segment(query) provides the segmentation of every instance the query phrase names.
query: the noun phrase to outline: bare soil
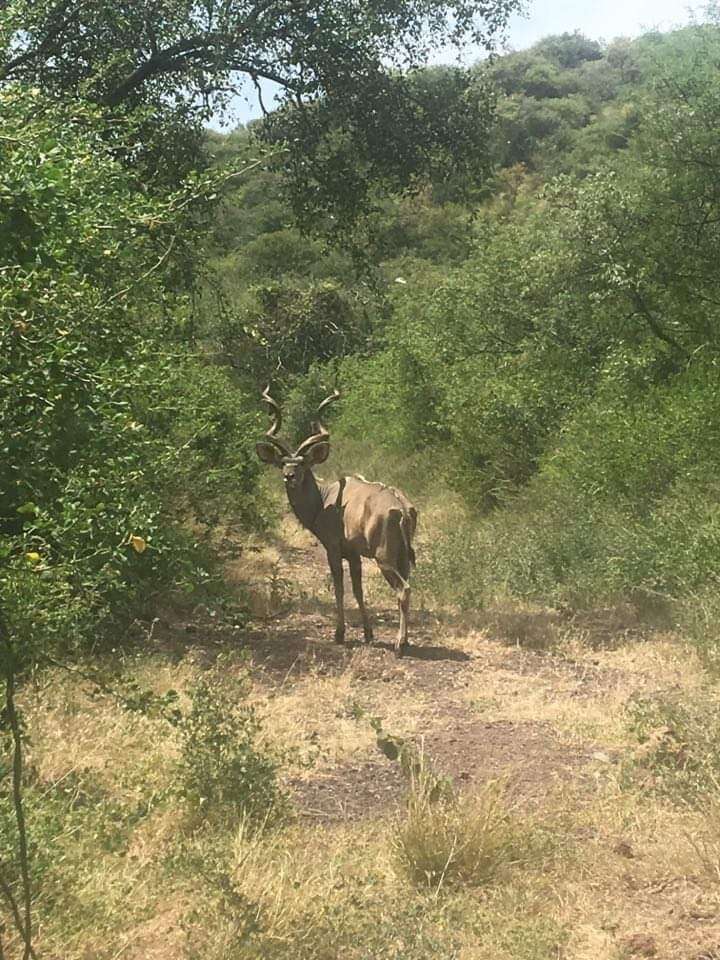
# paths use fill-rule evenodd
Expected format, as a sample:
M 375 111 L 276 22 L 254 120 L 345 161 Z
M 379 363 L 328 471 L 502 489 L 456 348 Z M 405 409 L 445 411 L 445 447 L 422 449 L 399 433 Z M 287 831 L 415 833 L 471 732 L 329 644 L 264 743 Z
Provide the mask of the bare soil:
M 393 910 L 433 911 L 433 943 L 449 944 L 442 956 L 476 960 L 613 960 L 645 956 L 665 960 L 720 960 L 720 800 L 705 810 L 654 793 L 652 787 L 626 773 L 641 747 L 629 724 L 628 706 L 636 696 L 689 702 L 709 695 L 710 680 L 696 654 L 676 636 L 648 628 L 630 605 L 585 614 L 507 603 L 469 616 L 435 606 L 415 587 L 410 620 L 410 647 L 400 660 L 392 652 L 398 617 L 394 596 L 371 563 L 365 566 L 366 599 L 374 614 L 376 640 L 366 645 L 349 583 L 346 590 L 347 644 L 334 644 L 334 602 L 323 550 L 289 518 L 274 541 L 237 545 L 226 574 L 253 613 L 248 625 L 229 608 L 167 606 L 150 624 L 138 623 L 138 681 L 159 693 L 185 689 L 221 655 L 253 674 L 252 692 L 268 745 L 279 747 L 297 821 L 255 839 L 233 828 L 208 845 L 177 805 L 161 803 L 136 825 L 126 856 L 106 850 L 78 861 L 79 903 L 98 887 L 86 911 L 88 929 L 60 931 L 71 947 L 41 952 L 47 957 L 173 960 L 188 957 L 259 957 L 238 940 L 239 923 L 261 917 L 259 949 L 272 942 L 274 957 L 295 956 L 294 938 L 319 936 L 317 954 L 308 946 L 303 956 L 330 958 L 322 933 L 349 918 L 348 948 L 352 954 L 355 925 L 364 909 L 393 938 Z M 535 858 L 517 862 L 496 886 L 457 890 L 431 902 L 396 870 L 393 841 L 403 832 L 408 784 L 398 761 L 388 758 L 388 742 L 410 744 L 460 791 L 472 796 L 490 781 L 502 781 L 513 827 L 537 845 Z M 65 677 L 59 693 L 36 702 L 34 766 L 49 784 L 83 772 L 126 806 L 152 790 L 171 792 L 176 774 L 177 745 L 162 727 L 93 697 Z M 94 920 L 101 904 L 113 942 Z M 458 935 L 465 940 L 462 952 L 450 952 Z
M 471 691 L 486 689 L 495 693 L 511 679 L 516 686 L 512 698 L 541 680 L 552 685 L 554 696 L 572 699 L 590 698 L 618 683 L 618 672 L 590 660 L 580 663 L 499 641 L 486 632 L 471 631 L 452 614 L 443 615 L 421 608 L 411 613 L 411 644 L 401 659 L 394 655 L 392 643 L 398 619 L 393 596 L 368 562 L 364 567 L 366 591 L 374 602 L 375 641 L 364 644 L 352 593 L 346 583 L 347 643 L 340 645 L 332 642 L 335 612 L 323 550 L 309 535 L 286 528 L 293 542 L 278 540 L 272 550 L 237 563 L 233 575 L 255 594 L 268 589 L 268 580 L 290 586 L 295 595 L 274 598 L 279 610 L 268 610 L 242 636 L 242 644 L 250 651 L 258 682 L 269 698 L 291 697 L 298 685 L 313 678 L 346 678 L 345 694 L 361 703 L 370 702 L 389 732 L 405 734 L 410 727 L 411 739 L 430 759 L 437 772 L 450 776 L 459 788 L 471 789 L 489 780 L 505 779 L 509 795 L 518 805 L 541 803 L 557 788 L 570 782 L 592 789 L 594 781 L 588 772 L 602 748 L 542 718 L 483 717 L 484 706 L 473 699 Z M 321 822 L 355 821 L 384 815 L 399 808 L 407 786 L 398 764 L 391 762 L 370 743 L 368 751 L 320 763 L 311 774 L 289 778 L 298 816 Z M 394 703 L 401 692 L 403 701 L 413 700 L 411 719 Z M 358 724 L 368 721 L 359 715 Z

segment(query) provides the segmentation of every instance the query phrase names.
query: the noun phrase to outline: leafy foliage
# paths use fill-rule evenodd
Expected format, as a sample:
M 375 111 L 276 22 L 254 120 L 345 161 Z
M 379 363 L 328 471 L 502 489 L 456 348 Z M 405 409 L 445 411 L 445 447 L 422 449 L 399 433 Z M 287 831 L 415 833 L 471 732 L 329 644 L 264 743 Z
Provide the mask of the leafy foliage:
M 286 806 L 286 800 L 277 781 L 278 760 L 257 744 L 262 725 L 252 706 L 247 703 L 249 680 L 245 673 L 230 670 L 232 666 L 223 659 L 198 679 L 191 691 L 191 707 L 180 723 L 181 743 L 180 776 L 185 796 L 203 816 L 229 817 L 264 826 L 280 818 Z
M 285 171 L 291 178 L 295 213 L 312 216 L 333 209 L 352 218 L 367 207 L 367 199 L 382 181 L 402 187 L 442 164 L 473 170 L 481 163 L 489 103 L 459 70 L 439 72 L 437 82 L 430 83 L 431 74 L 413 72 L 446 45 L 479 44 L 489 49 L 520 0 L 378 0 L 360 5 L 350 0 L 316 0 L 299 10 L 282 0 L 250 3 L 232 0 L 209 4 L 192 0 L 97 2 L 13 0 L 3 6 L 0 37 L 0 80 L 23 80 L 56 95 L 88 99 L 133 130 L 132 143 L 123 133 L 119 149 L 136 164 L 141 153 L 149 170 L 160 177 L 190 167 L 198 155 L 200 124 L 240 89 L 272 83 L 280 109 L 267 117 L 263 133 L 273 141 L 282 140 L 286 147 Z
M 448 541 L 433 544 L 432 580 L 453 585 L 453 599 L 477 605 L 497 590 L 557 602 L 586 603 L 619 596 L 678 597 L 711 589 L 717 573 L 716 462 L 717 271 L 714 143 L 710 134 L 718 119 L 718 83 L 705 66 L 718 58 L 718 26 L 708 24 L 679 32 L 655 43 L 655 63 L 649 64 L 646 37 L 630 51 L 643 63 L 649 85 L 642 91 L 642 119 L 621 155 L 612 148 L 596 159 L 594 173 L 553 179 L 534 196 L 510 169 L 497 182 L 501 191 L 479 214 L 474 251 L 442 277 L 420 275 L 394 293 L 395 310 L 384 332 L 386 349 L 366 361 L 346 361 L 340 369 L 348 408 L 338 425 L 358 429 L 351 409 L 360 410 L 380 441 L 404 452 L 429 446 L 444 475 L 467 499 L 470 526 L 448 532 Z
M 163 199 L 139 193 L 103 138 L 103 123 L 93 109 L 77 104 L 64 108 L 48 102 L 39 91 L 17 86 L 3 90 L 0 188 L 1 309 L 6 321 L 0 333 L 0 410 L 3 444 L 0 472 L 0 548 L 6 566 L 4 589 L 9 619 L 27 653 L 41 645 L 82 641 L 99 618 L 127 609 L 162 584 L 191 586 L 208 578 L 197 550 L 177 522 L 188 509 L 204 522 L 218 509 L 218 497 L 245 490 L 244 520 L 257 519 L 252 492 L 257 470 L 248 440 L 255 421 L 243 413 L 244 398 L 220 370 L 206 373 L 178 336 L 188 309 L 180 278 L 183 258 L 174 256 L 196 224 L 194 209 L 206 188 L 198 181 Z M 205 395 L 209 381 L 215 384 L 214 396 Z
M 717 704 L 711 695 L 705 694 L 691 705 L 664 699 L 638 699 L 630 705 L 629 726 L 639 745 L 633 757 L 626 765 L 626 773 L 649 789 L 672 797 L 677 800 L 703 804 L 716 789 L 720 770 L 720 733 L 717 722 Z

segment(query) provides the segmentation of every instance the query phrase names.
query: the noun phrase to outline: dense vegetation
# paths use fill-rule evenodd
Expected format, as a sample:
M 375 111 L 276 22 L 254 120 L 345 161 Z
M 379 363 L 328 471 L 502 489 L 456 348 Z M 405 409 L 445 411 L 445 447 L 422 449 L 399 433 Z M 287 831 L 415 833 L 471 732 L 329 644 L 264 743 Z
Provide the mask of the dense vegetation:
M 467 504 L 467 523 L 438 544 L 431 559 L 433 585 L 474 606 L 507 590 L 516 596 L 577 606 L 625 597 L 676 602 L 714 592 L 719 551 L 717 502 L 718 204 L 716 181 L 720 160 L 713 131 L 718 123 L 720 35 L 711 11 L 705 24 L 602 46 L 575 34 L 547 38 L 530 49 L 475 68 L 476 83 L 497 88 L 493 177 L 479 188 L 472 206 L 453 196 L 453 181 L 429 182 L 418 192 L 379 203 L 346 253 L 309 242 L 294 229 L 272 172 L 240 188 L 215 224 L 215 260 L 225 307 L 223 324 L 209 325 L 208 334 L 230 352 L 235 348 L 266 374 L 279 367 L 291 396 L 313 398 L 318 384 L 337 380 L 346 393 L 335 436 L 365 436 L 367 447 L 434 463 L 433 480 L 455 487 Z M 243 148 L 247 131 L 210 140 L 218 156 Z M 450 71 L 435 69 L 427 77 L 440 93 Z
M 102 620 L 137 608 L 139 599 L 167 585 L 192 588 L 208 576 L 197 548 L 200 534 L 191 538 L 176 521 L 191 516 L 208 525 L 228 497 L 237 499 L 239 520 L 258 523 L 253 493 L 257 470 L 250 442 L 254 425 L 251 401 L 221 368 L 201 364 L 181 332 L 189 320 L 188 292 L 182 280 L 183 248 L 203 220 L 199 208 L 209 184 L 194 180 L 163 197 L 147 196 L 111 154 L 97 114 L 88 106 L 54 104 L 37 91 L 14 87 L 4 92 L 1 193 L 6 215 L 0 240 L 3 266 L 0 386 L 3 416 L 3 455 L 0 470 L 0 548 L 3 557 L 4 601 L 25 662 L 40 651 L 80 646 L 102 630 Z
M 58 920 L 57 904 L 102 850 L 111 876 L 141 826 L 158 811 L 183 822 L 165 863 L 153 865 L 156 886 L 207 879 L 206 909 L 240 957 L 283 954 L 294 935 L 278 911 L 267 942 L 255 919 L 273 912 L 227 873 L 229 837 L 240 821 L 235 868 L 271 888 L 262 871 L 286 862 L 279 847 L 268 864 L 253 860 L 265 830 L 288 813 L 278 771 L 290 754 L 265 740 L 245 663 L 230 655 L 205 676 L 186 678 L 183 698 L 165 681 L 142 685 L 130 638 L 151 636 L 158 608 L 209 610 L 234 629 L 249 615 L 223 583 L 220 543 L 269 530 L 274 509 L 262 488 L 253 444 L 264 421 L 258 391 L 268 380 L 287 406 L 286 430 L 305 430 L 318 398 L 337 384 L 345 399 L 333 411 L 334 462 L 402 484 L 425 508 L 453 498 L 421 556 L 418 584 L 436 602 L 478 610 L 500 598 L 541 603 L 558 615 L 625 600 L 692 633 L 710 662 L 718 659 L 716 584 L 720 552 L 718 339 L 720 232 L 720 17 L 715 9 L 687 29 L 601 44 L 571 32 L 472 67 L 422 67 L 429 52 L 451 41 L 490 43 L 516 5 L 386 0 L 364 4 L 317 2 L 306 17 L 262 18 L 263 4 L 29 2 L 13 0 L 0 6 L 0 664 L 7 699 L 0 720 L 0 891 L 16 912 L 32 883 L 39 909 Z M 87 772 L 82 757 L 56 780 L 19 767 L 25 732 L 13 698 L 29 676 L 46 677 L 74 703 L 87 681 L 124 738 L 115 751 L 144 749 L 128 776 Z M 498 793 L 472 809 L 436 805 L 419 789 L 412 822 L 394 843 L 406 875 L 444 883 L 458 822 L 490 845 L 456 864 L 460 880 L 516 858 Z M 280 104 L 263 122 L 222 135 L 203 126 L 238 87 L 238 76 L 280 84 Z M 82 951 L 83 931 L 117 908 L 84 889 L 57 941 Z M 706 715 L 653 704 L 637 709 L 638 736 L 645 738 L 668 717 L 693 740 Z M 325 935 L 296 894 L 308 957 L 321 956 Z M 400 926 L 422 957 L 433 947 L 403 899 Z M 35 830 L 29 855 L 17 842 L 22 786 Z M 410 956 L 389 942 L 385 917 L 375 956 Z M 41 686 L 23 703 L 30 715 L 44 716 Z M 206 929 L 200 921 L 188 936 L 201 956 Z M 289 900 L 291 881 L 282 868 L 278 896 Z M 558 941 L 553 931 L 538 935 L 542 951 Z M 364 712 L 355 702 L 341 707 L 356 721 Z M 439 838 L 438 849 L 418 850 L 429 834 Z M 377 900 L 371 872 L 362 896 Z M 17 913 L 14 945 L 28 922 Z M 715 775 L 698 762 L 698 784 Z M 486 806 L 499 814 L 486 831 Z

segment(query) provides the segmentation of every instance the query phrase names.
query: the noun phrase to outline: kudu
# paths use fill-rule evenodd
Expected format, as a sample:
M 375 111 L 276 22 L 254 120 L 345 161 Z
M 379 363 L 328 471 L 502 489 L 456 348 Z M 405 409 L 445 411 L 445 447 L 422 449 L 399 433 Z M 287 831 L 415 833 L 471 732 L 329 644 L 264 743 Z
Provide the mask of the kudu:
M 354 595 L 362 617 L 365 640 L 373 640 L 371 621 L 364 603 L 362 583 L 362 557 L 374 559 L 386 580 L 397 593 L 400 621 L 395 650 L 399 657 L 407 643 L 410 594 L 409 577 L 415 558 L 412 543 L 418 514 L 408 499 L 398 490 L 360 477 L 348 476 L 329 484 L 319 482 L 311 468 L 325 461 L 330 453 L 329 432 L 320 422 L 322 411 L 341 395 L 337 390 L 319 405 L 312 434 L 302 441 L 294 453 L 277 437 L 282 423 L 281 408 L 270 395 L 268 386 L 261 396 L 270 408 L 273 421 L 263 440 L 255 446 L 261 461 L 281 469 L 290 507 L 301 524 L 313 533 L 325 549 L 334 585 L 337 613 L 335 641 L 342 644 L 345 635 L 343 558 L 348 562 Z

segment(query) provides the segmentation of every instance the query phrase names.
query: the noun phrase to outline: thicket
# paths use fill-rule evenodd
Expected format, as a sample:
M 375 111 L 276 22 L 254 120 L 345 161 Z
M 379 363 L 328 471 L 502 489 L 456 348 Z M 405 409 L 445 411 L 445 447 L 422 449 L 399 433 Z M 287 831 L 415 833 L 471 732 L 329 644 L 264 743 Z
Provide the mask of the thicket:
M 0 721 L 0 881 L 3 911 L 11 920 L 2 935 L 14 928 L 24 942 L 22 956 L 33 957 L 31 905 L 46 867 L 61 855 L 62 824 L 76 818 L 75 806 L 54 785 L 38 788 L 24 762 L 28 731 L 15 697 L 22 678 L 53 661 L 71 662 L 151 609 L 159 593 L 199 594 L 214 578 L 212 558 L 202 543 L 231 498 L 238 522 L 256 525 L 262 520 L 252 439 L 255 431 L 254 402 L 222 369 L 205 363 L 186 333 L 190 307 L 187 259 L 216 177 L 192 177 L 172 190 L 147 191 L 119 158 L 101 111 L 85 102 L 57 103 L 37 88 L 14 82 L 0 89 L 0 541 L 0 674 L 5 692 Z M 116 812 L 100 798 L 101 814 L 87 829 L 106 830 L 103 818 Z
M 257 351 L 280 297 L 276 285 L 303 292 L 294 303 L 315 301 L 319 285 L 331 284 L 344 304 L 334 309 L 343 338 L 329 335 L 332 317 L 319 324 L 311 310 L 297 320 L 320 337 L 325 353 L 310 369 L 301 353 L 274 352 L 276 376 L 302 421 L 323 384 L 338 382 L 346 397 L 333 425 L 336 438 L 350 443 L 361 461 L 432 459 L 433 479 L 456 488 L 467 504 L 467 523 L 437 541 L 425 566 L 430 587 L 463 603 L 481 604 L 498 592 L 555 603 L 592 604 L 627 596 L 685 607 L 708 642 L 720 549 L 717 506 L 718 218 L 717 181 L 720 159 L 714 131 L 720 119 L 720 33 L 717 11 L 710 8 L 702 21 L 680 30 L 602 45 L 575 34 L 547 38 L 532 48 L 475 68 L 484 83 L 491 77 L 497 91 L 493 174 L 470 205 L 448 198 L 448 184 L 429 183 L 419 192 L 378 203 L 362 236 L 353 237 L 363 256 L 323 252 L 320 240 L 305 244 L 283 216 L 280 192 L 269 205 L 247 185 L 240 196 L 253 212 L 248 234 L 229 239 L 226 228 L 232 204 L 219 216 L 215 237 L 223 256 L 216 261 L 234 317 L 245 317 L 244 334 Z M 275 265 L 270 271 L 263 257 L 272 249 Z M 267 287 L 274 289 L 273 310 L 268 309 Z
M 181 333 L 189 311 L 188 292 L 181 278 L 183 253 L 209 185 L 197 179 L 164 196 L 147 195 L 112 155 L 100 116 L 85 104 L 54 105 L 39 90 L 16 85 L 2 91 L 0 277 L 0 407 L 2 422 L 2 457 L 0 461 L 0 545 L 2 592 L 20 658 L 28 663 L 34 654 L 78 648 L 101 634 L 104 620 L 138 609 L 152 593 L 169 588 L 192 590 L 211 576 L 199 540 L 184 527 L 188 518 L 208 525 L 231 497 L 238 519 L 257 523 L 256 468 L 251 442 L 255 426 L 254 403 L 220 368 L 207 365 Z
M 718 27 L 712 24 L 679 32 L 658 45 L 656 65 L 645 90 L 637 92 L 643 118 L 622 154 L 602 157 L 594 173 L 550 180 L 533 203 L 519 203 L 501 220 L 484 218 L 476 252 L 438 287 L 408 294 L 397 313 L 393 349 L 411 355 L 417 375 L 414 391 L 428 398 L 436 443 L 448 453 L 449 476 L 470 501 L 487 507 L 488 515 L 475 537 L 474 570 L 483 591 L 506 588 L 525 597 L 587 603 L 636 594 L 675 600 L 713 589 L 717 575 L 717 433 L 718 289 L 717 146 L 710 132 L 718 121 L 720 91 L 714 66 L 720 52 Z M 448 558 L 468 555 L 456 544 L 447 548 Z

